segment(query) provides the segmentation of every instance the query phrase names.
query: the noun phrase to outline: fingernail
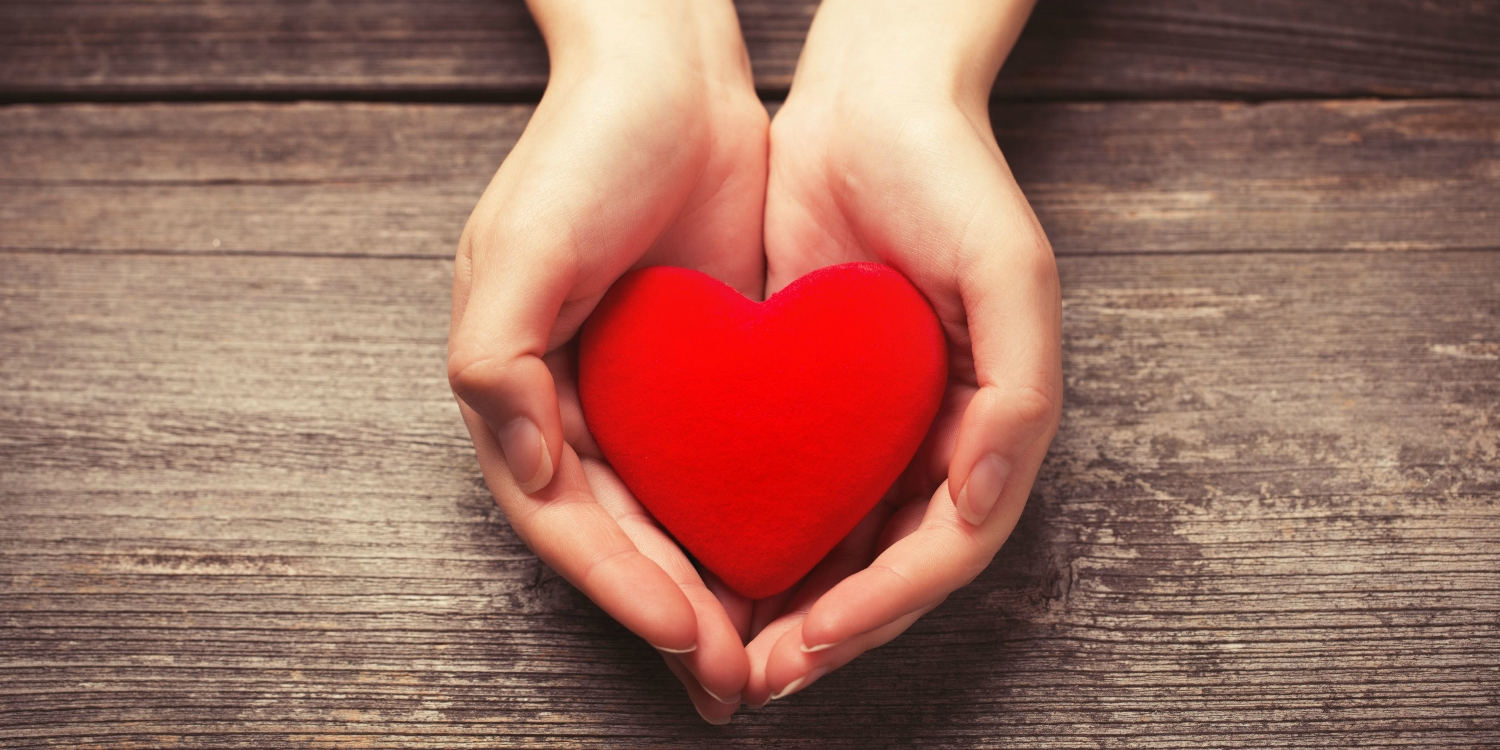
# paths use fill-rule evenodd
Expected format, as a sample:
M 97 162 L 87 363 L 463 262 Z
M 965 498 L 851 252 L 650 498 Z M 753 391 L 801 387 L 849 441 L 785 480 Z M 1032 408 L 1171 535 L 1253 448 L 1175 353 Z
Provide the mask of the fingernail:
M 741 701 L 742 692 L 737 692 L 727 699 L 720 697 L 706 687 L 700 685 L 707 694 L 715 700 L 722 704 L 731 705 L 738 705 Z
M 980 525 L 998 500 L 1010 470 L 1009 464 L 995 454 L 987 454 L 976 463 L 956 500 L 956 507 L 960 515 L 972 525 Z
M 793 681 L 780 691 L 770 697 L 770 700 L 778 700 L 795 693 L 805 688 L 830 671 L 829 667 L 820 667 Z
M 732 719 L 732 715 L 723 717 L 719 719 L 713 719 L 706 715 L 695 703 L 694 706 L 702 719 L 708 723 L 713 725 L 720 726 L 729 724 Z
M 813 646 L 809 646 L 804 643 L 798 646 L 803 653 L 816 653 L 836 646 L 840 642 L 832 642 Z
M 498 431 L 497 436 L 509 470 L 523 493 L 529 495 L 545 487 L 550 481 L 553 471 L 551 458 L 543 435 L 535 423 L 523 417 L 518 417 L 507 424 Z
M 653 645 L 653 647 L 660 651 L 672 654 L 684 654 L 694 652 L 697 648 L 697 644 L 695 643 L 684 649 L 673 649 L 665 647 Z

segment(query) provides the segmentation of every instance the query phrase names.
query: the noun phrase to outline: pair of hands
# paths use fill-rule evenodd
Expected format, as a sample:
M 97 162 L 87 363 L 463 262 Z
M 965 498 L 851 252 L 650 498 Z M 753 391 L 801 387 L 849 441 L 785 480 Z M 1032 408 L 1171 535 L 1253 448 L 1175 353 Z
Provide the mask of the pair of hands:
M 1060 417 L 1060 291 L 1050 247 L 997 147 L 988 121 L 987 90 L 1029 12 L 1030 2 L 827 0 L 815 18 L 789 97 L 772 122 L 756 94 L 733 6 L 726 0 L 645 0 L 630 4 L 532 0 L 532 10 L 548 43 L 553 75 L 532 120 L 481 199 L 459 240 L 448 371 L 487 482 L 518 535 L 544 560 L 617 620 L 660 650 L 706 721 L 725 724 L 738 707 L 784 697 L 895 636 L 983 570 L 1015 525 Z M 759 300 L 818 267 L 852 261 L 880 261 L 903 272 L 930 299 L 949 338 L 950 378 L 942 409 L 915 460 L 885 499 L 797 587 L 769 599 L 749 601 L 691 563 L 611 470 L 585 424 L 576 391 L 573 342 L 583 322 L 613 282 L 630 269 L 656 265 L 694 267 Z

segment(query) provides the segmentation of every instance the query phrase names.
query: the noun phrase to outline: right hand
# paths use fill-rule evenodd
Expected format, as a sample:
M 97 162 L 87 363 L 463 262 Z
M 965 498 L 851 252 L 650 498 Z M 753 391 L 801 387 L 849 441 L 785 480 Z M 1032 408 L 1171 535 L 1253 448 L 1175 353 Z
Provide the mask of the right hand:
M 485 191 L 462 233 L 456 260 L 448 360 L 449 377 L 488 485 L 519 537 L 545 561 L 618 621 L 660 650 L 706 720 L 723 724 L 737 708 L 750 671 L 740 631 L 719 597 L 733 610 L 744 601 L 710 577 L 704 578 L 614 475 L 585 425 L 576 389 L 573 338 L 613 281 L 632 268 L 668 264 L 705 271 L 755 300 L 763 296 L 764 270 L 761 236 L 767 166 L 767 113 L 756 94 L 732 4 L 662 0 L 579 9 L 567 3 L 533 0 L 532 9 L 548 43 L 553 68 L 548 87 L 527 128 Z

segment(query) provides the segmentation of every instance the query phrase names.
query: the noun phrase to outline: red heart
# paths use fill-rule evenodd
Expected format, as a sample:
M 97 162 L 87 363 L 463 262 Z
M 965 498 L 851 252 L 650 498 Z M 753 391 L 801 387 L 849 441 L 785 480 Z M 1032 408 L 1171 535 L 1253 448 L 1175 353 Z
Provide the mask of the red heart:
M 638 499 L 698 561 L 743 595 L 758 599 L 783 591 L 805 575 L 876 504 L 912 459 L 940 405 L 946 378 L 946 347 L 940 324 L 926 299 L 897 271 L 871 262 L 826 267 L 804 276 L 763 303 L 755 303 L 709 275 L 681 268 L 655 267 L 628 273 L 611 288 L 582 329 L 578 385 L 587 424 L 607 459 Z

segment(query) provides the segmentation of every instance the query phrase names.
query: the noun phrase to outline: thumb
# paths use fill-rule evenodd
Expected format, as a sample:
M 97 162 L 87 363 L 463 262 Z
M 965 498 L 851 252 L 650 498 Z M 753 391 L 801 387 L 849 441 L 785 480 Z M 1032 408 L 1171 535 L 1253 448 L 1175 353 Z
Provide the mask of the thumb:
M 483 418 L 502 450 L 508 469 L 522 493 L 530 495 L 548 486 L 562 458 L 563 432 L 555 382 L 543 359 L 557 316 L 572 281 L 572 266 L 560 251 L 524 253 L 483 254 L 484 262 L 476 262 L 472 238 L 466 234 L 456 261 L 452 331 L 449 338 L 448 377 L 456 397 Z
M 979 389 L 965 410 L 949 468 L 950 486 L 959 487 L 954 496 L 959 516 L 977 526 L 986 519 L 1015 471 L 1040 461 L 1029 455 L 1039 444 L 1044 450 L 1059 421 L 1061 396 L 1060 292 L 1056 266 L 1044 238 L 1035 243 L 990 254 L 975 268 L 964 297 Z

